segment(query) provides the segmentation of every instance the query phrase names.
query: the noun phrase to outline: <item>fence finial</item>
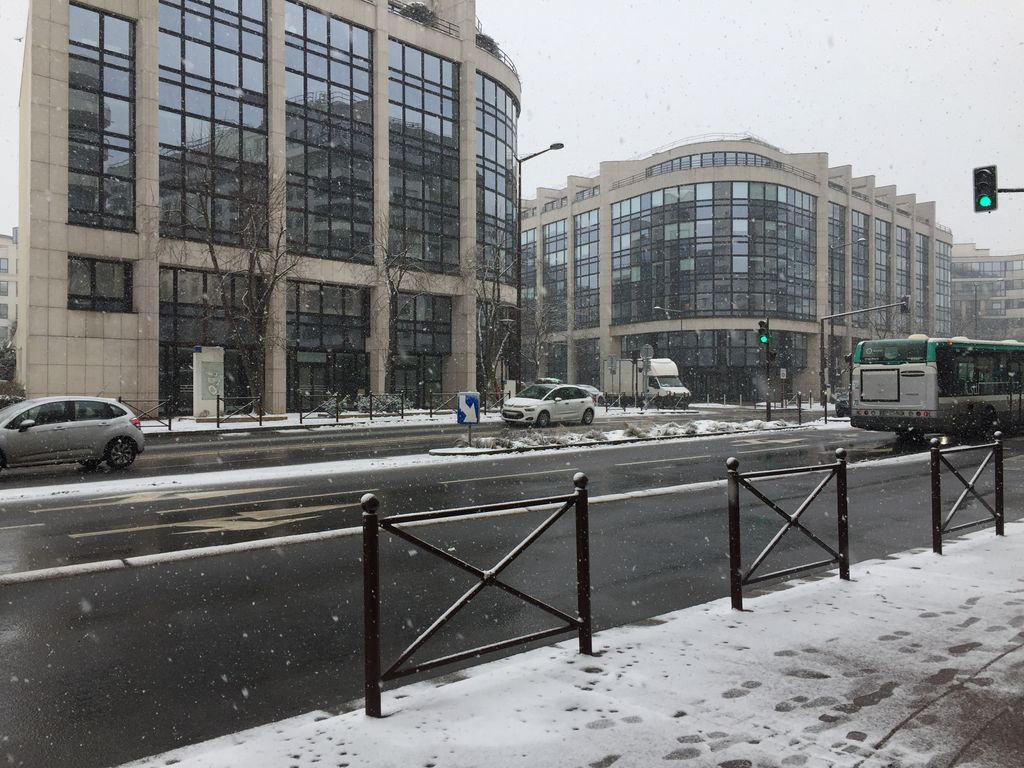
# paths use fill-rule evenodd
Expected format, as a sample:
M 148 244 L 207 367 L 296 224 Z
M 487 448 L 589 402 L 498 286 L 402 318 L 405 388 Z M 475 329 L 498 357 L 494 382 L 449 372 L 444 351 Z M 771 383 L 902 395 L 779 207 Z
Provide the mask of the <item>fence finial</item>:
M 845 461 L 847 456 L 847 452 L 845 448 L 840 447 L 835 450 L 835 454 L 838 460 Z
M 361 497 L 360 504 L 365 513 L 376 514 L 379 508 L 380 504 L 378 497 L 371 493 L 367 493 Z
M 726 466 L 729 471 L 736 471 L 739 466 L 739 461 L 734 457 L 729 457 L 726 462 Z
M 581 489 L 585 489 L 589 483 L 589 479 L 586 473 L 578 472 L 574 475 L 573 480 L 574 486 Z

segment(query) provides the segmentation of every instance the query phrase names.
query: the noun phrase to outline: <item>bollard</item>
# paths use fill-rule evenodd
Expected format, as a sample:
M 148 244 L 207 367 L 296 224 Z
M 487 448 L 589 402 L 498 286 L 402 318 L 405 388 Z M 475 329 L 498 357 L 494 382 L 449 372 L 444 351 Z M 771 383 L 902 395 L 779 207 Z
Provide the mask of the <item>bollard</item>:
M 995 512 L 995 531 L 998 536 L 1004 536 L 1004 475 L 1002 431 L 996 431 L 994 435 L 995 445 L 993 451 L 995 463 L 994 470 Z
M 844 580 L 850 580 L 849 535 L 848 520 L 847 453 L 844 448 L 838 448 L 835 452 L 838 463 L 836 475 L 837 489 L 837 504 L 838 538 L 840 578 Z
M 931 497 L 931 512 L 932 544 L 933 552 L 942 555 L 941 487 L 941 476 L 939 438 L 933 438 L 930 442 Z
M 576 489 L 575 515 L 576 519 L 577 583 L 578 610 L 581 623 L 579 631 L 579 649 L 581 654 L 593 655 L 592 642 L 592 622 L 589 537 L 588 478 L 583 472 L 574 474 L 573 482 Z
M 727 486 L 729 536 L 730 586 L 731 605 L 734 610 L 743 610 L 740 535 L 739 520 L 739 484 L 738 473 L 739 461 L 733 457 L 729 457 L 726 462 L 728 475 Z
M 801 395 L 798 391 L 797 396 L 797 405 L 798 425 L 802 425 L 802 406 Z
M 368 493 L 361 497 L 363 537 L 363 603 L 364 625 L 364 679 L 365 711 L 368 716 L 381 718 L 381 688 L 380 679 L 381 657 L 378 516 L 379 500 L 375 495 Z

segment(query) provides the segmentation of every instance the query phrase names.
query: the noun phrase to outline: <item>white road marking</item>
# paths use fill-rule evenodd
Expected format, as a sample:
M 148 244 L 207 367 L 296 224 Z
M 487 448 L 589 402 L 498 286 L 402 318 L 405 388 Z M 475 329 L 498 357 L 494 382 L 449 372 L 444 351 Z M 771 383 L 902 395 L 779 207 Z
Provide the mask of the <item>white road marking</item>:
M 735 453 L 740 454 L 749 454 L 768 453 L 777 452 L 781 449 L 777 447 L 767 448 L 760 449 L 739 451 L 735 451 Z M 798 446 L 782 446 L 785 448 L 789 448 L 796 447 Z
M 38 523 L 34 524 L 24 524 L 8 526 L 0 527 L 0 531 L 11 530 L 33 527 L 42 527 L 46 524 L 42 523 Z
M 641 464 L 666 463 L 671 462 L 681 462 L 686 461 L 699 460 L 707 458 L 706 456 L 694 456 L 692 457 L 678 457 L 662 459 L 637 461 L 616 464 L 613 466 L 631 466 Z
M 360 506 L 357 503 L 346 505 L 327 505 L 316 507 L 266 510 L 226 517 L 136 526 L 127 528 L 111 529 L 70 534 L 68 538 L 79 539 L 152 530 L 179 528 L 200 529 L 194 532 L 229 530 L 249 530 L 283 525 L 317 516 L 324 512 Z M 178 531 L 179 534 L 193 531 Z
M 440 481 L 442 485 L 472 482 L 476 482 L 484 480 L 505 479 L 536 476 L 557 473 L 566 473 L 580 471 L 575 468 L 566 468 L 564 469 L 551 470 L 516 474 L 484 477 L 478 477 L 454 480 Z
M 805 442 L 804 438 L 797 437 L 795 438 L 751 438 L 741 439 L 733 441 L 733 445 L 754 445 L 777 444 L 792 444 Z
M 378 488 L 371 489 L 302 495 L 303 496 L 283 497 L 270 499 L 265 502 L 257 500 L 249 502 L 235 502 L 195 507 L 176 508 L 165 510 L 159 510 L 155 513 L 159 516 L 171 515 L 219 508 L 239 506 L 248 503 L 275 503 L 287 501 L 299 501 L 307 499 L 317 499 L 334 496 L 355 495 L 361 496 L 366 493 L 377 492 Z M 256 510 L 238 513 L 244 516 L 255 516 L 272 510 Z

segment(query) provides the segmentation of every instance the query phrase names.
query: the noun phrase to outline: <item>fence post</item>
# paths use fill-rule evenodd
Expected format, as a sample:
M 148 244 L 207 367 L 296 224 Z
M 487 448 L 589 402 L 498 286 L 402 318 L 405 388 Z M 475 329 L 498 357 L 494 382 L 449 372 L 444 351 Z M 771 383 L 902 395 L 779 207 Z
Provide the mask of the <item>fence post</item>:
M 428 396 L 429 418 L 432 419 L 434 414 L 433 411 L 433 393 L 432 391 L 428 393 Z
M 403 389 L 401 393 L 400 410 L 400 420 L 404 420 L 404 415 L 405 399 L 406 391 Z
M 373 421 L 373 395 L 372 390 L 369 394 L 369 421 Z
M 334 401 L 335 419 L 336 425 L 340 420 L 340 393 L 336 392 L 334 395 Z
M 801 395 L 798 391 L 797 396 L 797 405 L 798 421 L 798 425 L 802 425 L 802 404 Z
M 739 519 L 739 482 L 738 473 L 739 461 L 733 457 L 729 457 L 726 462 L 728 473 L 728 515 L 729 537 L 730 579 L 730 591 L 732 608 L 736 610 L 743 610 L 740 534 Z
M 995 444 L 993 452 L 995 461 L 994 471 L 995 475 L 995 523 L 996 535 L 1004 536 L 1004 473 L 1002 432 L 997 430 L 994 434 Z
M 361 497 L 363 536 L 363 604 L 364 626 L 364 675 L 365 713 L 371 717 L 381 717 L 381 693 L 380 674 L 381 660 L 378 519 L 379 500 L 375 495 L 368 493 Z
M 592 642 L 592 620 L 591 597 L 589 538 L 588 478 L 585 473 L 579 472 L 574 475 L 573 480 L 576 491 L 575 513 L 576 517 L 577 586 L 578 611 L 581 622 L 579 633 L 579 649 L 581 654 L 593 655 Z
M 941 482 L 940 451 L 938 438 L 933 438 L 930 442 L 931 495 L 931 512 L 932 544 L 933 552 L 942 555 L 942 539 Z
M 220 408 L 221 400 L 221 396 L 219 395 L 215 395 L 215 399 L 216 403 L 215 407 L 216 411 L 216 425 L 219 430 L 221 422 L 220 419 L 221 406 Z
M 258 421 L 260 426 L 264 425 L 263 424 L 264 408 L 262 394 L 259 399 L 257 404 L 258 410 Z
M 838 448 L 835 452 L 838 463 L 836 475 L 837 485 L 837 508 L 839 563 L 840 578 L 844 580 L 850 580 L 849 538 L 848 519 L 847 453 L 844 448 Z

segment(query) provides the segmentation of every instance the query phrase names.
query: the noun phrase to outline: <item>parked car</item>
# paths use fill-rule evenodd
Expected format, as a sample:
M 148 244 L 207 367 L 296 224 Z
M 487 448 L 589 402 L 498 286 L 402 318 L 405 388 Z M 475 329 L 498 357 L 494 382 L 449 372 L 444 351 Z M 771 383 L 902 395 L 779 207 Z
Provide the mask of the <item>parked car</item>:
M 584 385 L 580 384 L 575 386 L 591 395 L 593 397 L 595 405 L 604 405 L 605 395 L 599 388 L 589 385 Z
M 591 394 L 576 386 L 552 384 L 533 384 L 525 388 L 515 396 L 504 403 L 501 415 L 507 424 L 532 424 L 538 427 L 545 427 L 554 422 L 568 422 L 590 424 L 594 418 L 595 402 Z
M 126 407 L 114 400 L 88 397 L 46 397 L 26 400 L 0 409 L 0 468 L 45 464 L 76 462 L 91 470 L 104 461 L 113 469 L 127 468 L 144 449 L 144 438 L 140 421 Z

